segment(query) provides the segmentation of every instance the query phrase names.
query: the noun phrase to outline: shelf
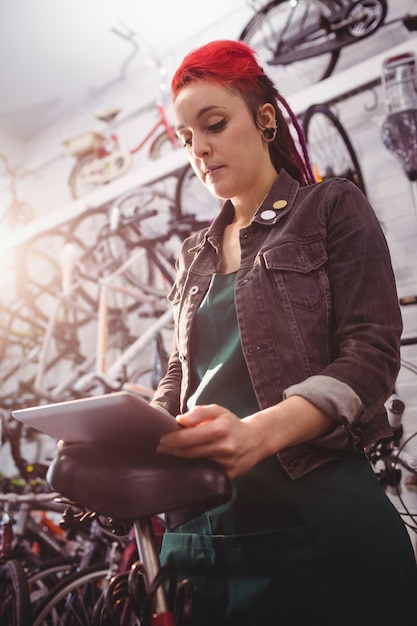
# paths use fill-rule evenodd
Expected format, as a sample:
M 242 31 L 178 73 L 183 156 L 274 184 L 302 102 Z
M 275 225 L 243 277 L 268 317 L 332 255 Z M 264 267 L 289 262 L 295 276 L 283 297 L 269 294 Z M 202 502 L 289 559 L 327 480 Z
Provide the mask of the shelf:
M 85 196 L 47 213 L 29 224 L 22 227 L 15 233 L 9 233 L 5 236 L 0 238 L 0 252 L 8 250 L 42 232 L 59 226 L 80 215 L 87 210 L 101 206 L 111 201 L 124 193 L 133 189 L 156 181 L 160 179 L 176 173 L 188 164 L 188 161 L 185 150 L 179 149 L 155 161 L 149 161 L 138 169 L 130 171 L 123 176 L 106 185 L 101 186 Z

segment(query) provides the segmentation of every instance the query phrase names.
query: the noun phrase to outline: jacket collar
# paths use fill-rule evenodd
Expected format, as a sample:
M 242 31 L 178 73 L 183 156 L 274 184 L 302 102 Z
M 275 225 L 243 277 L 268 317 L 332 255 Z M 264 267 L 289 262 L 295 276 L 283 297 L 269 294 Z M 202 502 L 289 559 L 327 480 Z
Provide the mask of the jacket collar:
M 300 184 L 294 179 L 282 168 L 277 178 L 258 210 L 253 219 L 254 222 L 264 225 L 272 225 L 278 222 L 284 215 L 290 211 L 300 187 Z M 226 225 L 232 221 L 234 214 L 233 206 L 230 200 L 226 200 L 220 212 L 206 232 L 203 240 L 198 247 L 201 247 L 207 240 L 217 251 L 219 248 L 223 231 Z

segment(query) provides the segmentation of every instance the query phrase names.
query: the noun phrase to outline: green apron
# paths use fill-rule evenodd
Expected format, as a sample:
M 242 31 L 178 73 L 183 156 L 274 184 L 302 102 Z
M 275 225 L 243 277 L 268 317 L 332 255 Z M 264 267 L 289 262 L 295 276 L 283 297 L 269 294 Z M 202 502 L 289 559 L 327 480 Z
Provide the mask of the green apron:
M 408 535 L 398 514 L 382 490 L 365 456 L 348 456 L 344 461 L 328 463 L 296 481 L 290 479 L 275 457 L 268 458 L 234 481 L 231 501 L 164 534 L 161 562 L 172 562 L 178 581 L 191 579 L 194 589 L 194 626 L 352 626 L 391 625 L 398 622 L 400 612 L 417 617 L 417 583 L 413 555 Z M 192 333 L 192 392 L 187 407 L 214 402 L 228 408 L 241 418 L 259 409 L 242 352 L 234 303 L 235 274 L 215 274 L 208 292 L 197 314 Z M 384 563 L 389 563 L 389 571 L 384 570 Z

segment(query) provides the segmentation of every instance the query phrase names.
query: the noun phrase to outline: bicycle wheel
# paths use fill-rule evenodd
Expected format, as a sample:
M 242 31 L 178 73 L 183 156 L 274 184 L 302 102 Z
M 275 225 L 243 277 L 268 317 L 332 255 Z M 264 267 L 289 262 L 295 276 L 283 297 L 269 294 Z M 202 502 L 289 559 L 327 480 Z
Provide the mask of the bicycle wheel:
M 353 38 L 362 39 L 372 34 L 379 29 L 385 19 L 387 12 L 387 5 L 386 0 L 360 0 L 353 3 L 347 14 L 346 19 L 354 21 L 346 27 L 348 32 Z
M 187 165 L 181 172 L 178 178 L 176 189 L 175 208 L 176 206 L 176 219 L 180 220 L 186 216 L 192 215 L 196 217 L 196 223 L 201 222 L 201 228 L 210 224 L 220 211 L 223 201 L 213 196 L 204 186 L 192 169 L 191 165 Z
M 101 278 L 111 273 L 126 257 L 126 251 L 118 234 L 109 230 L 110 221 L 109 206 L 105 206 L 89 210 L 69 224 L 67 238 L 67 243 L 72 244 L 78 241 L 83 241 L 83 249 L 76 259 L 73 269 L 73 279 L 81 296 L 93 309 L 97 310 L 99 294 L 99 282 Z
M 180 142 L 176 137 L 174 128 L 171 129 L 174 141 L 173 142 L 167 131 L 164 131 L 157 136 L 153 142 L 150 148 L 150 156 L 153 161 L 171 153 L 174 149 L 175 150 L 182 146 Z
M 1 369 L 0 382 L 2 386 L 2 393 L 6 396 L 7 390 L 5 384 L 8 380 L 17 387 L 30 378 L 38 358 L 40 342 L 45 333 L 46 323 L 37 317 L 25 301 L 18 300 L 9 307 L 4 309 L 0 307 L 0 353 Z M 19 381 L 14 377 L 19 371 Z
M 95 182 L 90 182 L 85 174 L 89 167 L 98 156 L 96 151 L 93 150 L 86 153 L 77 160 L 70 174 L 68 183 L 70 188 L 71 195 L 73 199 L 79 198 L 96 189 L 100 184 Z
M 313 170 L 318 181 L 335 176 L 349 179 L 357 185 L 365 195 L 366 190 L 361 169 L 356 152 L 345 129 L 338 118 L 327 105 L 319 104 L 308 108 L 303 117 L 303 128 L 306 138 Z
M 45 334 L 42 341 L 34 383 L 34 388 L 37 393 L 50 401 L 58 401 L 71 398 L 75 383 L 82 374 L 90 370 L 94 360 L 94 343 L 97 331 L 97 314 L 76 298 L 68 298 L 59 302 L 50 317 Z
M 338 34 L 325 27 L 325 18 L 331 15 L 335 3 L 329 0 L 273 0 L 260 9 L 243 30 L 239 38 L 256 50 L 266 73 L 273 79 L 281 93 L 287 97 L 329 76 L 333 71 L 341 50 L 337 49 L 321 52 L 320 48 L 336 42 Z
M 27 579 L 30 595 L 30 600 L 32 611 L 41 603 L 49 592 L 65 578 L 70 574 L 74 572 L 79 562 L 77 558 L 70 557 L 48 561 L 38 568 L 34 569 L 27 574 Z
M 40 233 L 17 248 L 16 257 L 18 288 L 19 295 L 23 297 L 32 309 L 37 317 L 46 321 L 50 311 L 56 300 L 57 293 L 60 293 L 62 285 L 62 275 L 60 259 L 66 239 L 66 233 L 61 228 Z M 78 247 L 82 248 L 82 244 L 78 241 Z
M 10 560 L 3 565 L 0 571 L 0 623 L 5 626 L 31 626 L 31 616 L 29 592 L 28 586 L 23 566 L 16 560 Z
M 104 564 L 99 564 L 82 571 L 71 574 L 53 588 L 34 611 L 32 626 L 73 626 L 81 624 L 85 626 L 92 626 L 94 607 L 101 595 L 106 583 L 105 581 L 108 574 L 108 567 Z

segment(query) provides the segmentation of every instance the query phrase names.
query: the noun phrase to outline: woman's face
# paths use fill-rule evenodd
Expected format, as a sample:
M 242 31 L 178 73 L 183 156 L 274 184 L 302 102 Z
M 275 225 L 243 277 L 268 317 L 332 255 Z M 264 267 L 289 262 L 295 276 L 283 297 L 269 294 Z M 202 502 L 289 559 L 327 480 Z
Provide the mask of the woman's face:
M 213 195 L 219 198 L 241 201 L 256 196 L 265 188 L 267 178 L 269 186 L 272 171 L 276 174 L 270 159 L 268 146 L 263 137 L 262 132 L 256 125 L 252 115 L 243 99 L 238 93 L 202 80 L 197 80 L 182 88 L 176 97 L 174 104 L 174 111 L 177 133 L 186 148 L 190 162 L 196 174 Z M 275 117 L 272 105 L 266 104 L 260 107 L 260 122 L 264 127 L 274 126 Z

